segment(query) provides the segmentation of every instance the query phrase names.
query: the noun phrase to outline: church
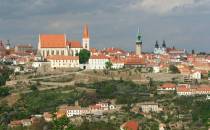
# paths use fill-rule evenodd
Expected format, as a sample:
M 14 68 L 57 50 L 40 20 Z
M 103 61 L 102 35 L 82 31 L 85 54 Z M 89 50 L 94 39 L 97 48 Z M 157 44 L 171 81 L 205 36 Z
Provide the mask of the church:
M 85 49 L 89 50 L 90 46 L 89 45 L 90 40 L 89 36 L 88 25 L 85 25 L 83 31 L 82 46 L 81 43 L 78 41 L 72 41 L 68 40 L 66 34 L 41 34 L 39 35 L 38 50 L 38 54 L 44 59 L 45 59 L 50 56 L 56 55 L 65 56 L 76 56 L 79 54 L 80 50 Z

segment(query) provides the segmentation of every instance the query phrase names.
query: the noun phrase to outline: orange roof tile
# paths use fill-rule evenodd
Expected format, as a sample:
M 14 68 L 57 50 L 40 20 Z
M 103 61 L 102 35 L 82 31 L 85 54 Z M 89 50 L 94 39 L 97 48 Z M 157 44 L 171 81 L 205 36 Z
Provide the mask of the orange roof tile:
M 79 60 L 79 57 L 77 56 L 70 56 L 56 55 L 50 55 L 52 56 L 48 56 L 47 59 L 50 60 Z
M 107 56 L 103 55 L 93 55 L 89 58 L 92 59 L 109 59 Z
M 43 48 L 62 48 L 66 47 L 66 39 L 65 34 L 44 34 L 40 35 L 40 47 Z
M 71 48 L 82 48 L 82 47 L 79 41 L 68 41 L 67 43 L 70 47 Z
M 186 85 L 182 85 L 178 87 L 177 88 L 177 92 L 191 92 L 190 87 L 189 89 Z
M 140 57 L 134 56 L 130 56 L 132 57 L 128 57 L 125 61 L 125 64 L 128 65 L 144 65 L 145 63 L 145 59 Z
M 176 84 L 170 83 L 166 83 L 161 86 L 159 87 L 164 88 L 176 88 Z
M 123 128 L 127 130 L 138 130 L 139 125 L 137 121 L 129 121 L 127 122 L 126 122 Z

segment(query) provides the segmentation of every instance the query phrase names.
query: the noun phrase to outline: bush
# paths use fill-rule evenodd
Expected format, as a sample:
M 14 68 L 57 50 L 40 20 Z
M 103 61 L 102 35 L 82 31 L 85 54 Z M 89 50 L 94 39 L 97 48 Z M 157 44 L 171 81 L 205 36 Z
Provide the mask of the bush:
M 179 69 L 175 66 L 173 65 L 171 65 L 170 64 L 169 69 L 172 73 L 180 73 Z
M 2 97 L 6 96 L 10 94 L 9 89 L 9 88 L 4 87 L 0 87 L 0 97 Z

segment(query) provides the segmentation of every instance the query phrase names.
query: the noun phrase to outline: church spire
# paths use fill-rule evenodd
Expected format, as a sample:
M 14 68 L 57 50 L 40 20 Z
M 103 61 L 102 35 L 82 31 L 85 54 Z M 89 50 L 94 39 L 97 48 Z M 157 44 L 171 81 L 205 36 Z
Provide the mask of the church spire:
M 88 25 L 86 23 L 83 30 L 83 39 L 89 39 L 89 34 Z
M 83 37 L 82 41 L 83 45 L 83 48 L 89 50 L 90 46 L 89 44 L 90 42 L 89 33 L 88 26 L 86 23 L 83 30 Z

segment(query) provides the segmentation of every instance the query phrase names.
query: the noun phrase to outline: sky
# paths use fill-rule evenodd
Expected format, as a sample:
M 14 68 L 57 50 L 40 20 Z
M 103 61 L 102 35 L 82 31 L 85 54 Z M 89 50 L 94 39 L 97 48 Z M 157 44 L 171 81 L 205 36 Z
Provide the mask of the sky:
M 115 47 L 125 49 L 130 51 L 134 50 L 137 32 L 139 26 L 143 39 L 143 51 L 152 51 L 156 40 L 158 40 L 161 45 L 163 40 L 166 40 L 167 47 L 174 46 L 178 48 L 184 48 L 190 51 L 190 50 L 194 49 L 198 51 L 203 51 L 210 52 L 210 0 L 0 0 L 0 39 L 4 41 L 9 39 L 12 44 L 32 44 L 37 48 L 38 36 L 40 34 L 54 34 L 65 33 L 69 40 L 77 40 L 81 41 L 83 25 L 88 23 L 90 34 L 90 46 L 96 48 Z

